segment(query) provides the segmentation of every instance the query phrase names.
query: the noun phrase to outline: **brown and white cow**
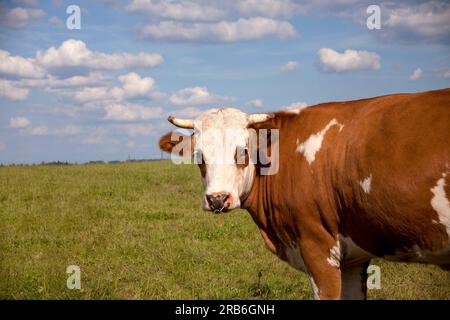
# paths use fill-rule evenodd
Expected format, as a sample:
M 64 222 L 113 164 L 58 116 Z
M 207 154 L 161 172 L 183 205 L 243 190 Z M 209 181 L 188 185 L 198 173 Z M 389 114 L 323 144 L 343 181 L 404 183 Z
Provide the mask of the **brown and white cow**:
M 371 257 L 383 257 L 389 260 L 436 264 L 447 270 L 450 266 L 450 89 L 411 94 L 398 94 L 354 101 L 325 103 L 295 111 L 250 115 L 233 108 L 214 109 L 203 113 L 195 120 L 168 118 L 177 127 L 195 129 L 190 138 L 193 154 L 201 152 L 204 158 L 199 165 L 205 190 L 203 201 L 203 209 L 220 212 L 239 207 L 248 210 L 258 227 L 266 245 L 271 251 L 294 267 L 308 273 L 315 298 L 322 299 L 364 299 L 366 295 L 366 269 Z M 279 151 L 278 173 L 271 175 L 261 175 L 261 165 L 247 160 L 244 164 L 220 163 L 217 158 L 235 159 L 240 155 L 248 156 L 249 129 L 260 131 L 267 128 L 278 129 L 279 138 L 275 143 Z M 160 148 L 170 153 L 180 140 L 173 141 L 170 133 L 160 139 Z M 228 129 L 236 129 L 234 136 L 219 134 Z M 211 127 L 217 130 L 210 134 Z

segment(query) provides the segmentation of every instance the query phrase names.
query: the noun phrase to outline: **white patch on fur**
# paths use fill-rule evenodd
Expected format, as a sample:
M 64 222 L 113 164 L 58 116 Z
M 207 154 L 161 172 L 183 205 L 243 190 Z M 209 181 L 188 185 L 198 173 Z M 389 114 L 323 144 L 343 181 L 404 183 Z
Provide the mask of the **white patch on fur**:
M 360 181 L 360 185 L 365 193 L 368 194 L 370 193 L 371 188 L 372 174 L 370 174 L 369 177 L 365 178 L 364 180 Z
M 330 255 L 327 259 L 328 263 L 332 266 L 339 269 L 342 258 L 341 245 L 342 244 L 338 236 L 338 240 L 337 240 L 335 245 L 330 249 Z
M 430 189 L 434 196 L 431 200 L 431 205 L 438 214 L 439 218 L 439 223 L 443 224 L 446 228 L 448 235 L 450 239 L 450 204 L 449 200 L 446 195 L 445 188 L 446 182 L 445 184 L 446 173 L 443 173 L 441 178 L 437 181 L 437 183 L 434 187 Z
M 312 276 L 309 277 L 310 283 L 310 285 L 313 292 L 314 299 L 316 300 L 320 300 L 320 293 L 319 289 L 316 284 Z
M 304 263 L 304 261 L 301 255 L 300 250 L 297 246 L 292 246 L 294 247 L 287 247 L 285 251 L 287 262 L 293 267 L 301 271 L 306 272 L 306 267 Z
M 421 248 L 416 244 L 408 248 L 399 248 L 395 250 L 394 254 L 385 256 L 386 259 L 393 261 L 403 261 L 425 263 L 440 265 L 446 265 L 450 264 L 450 241 L 449 241 L 440 249 L 433 251 Z M 440 221 L 432 220 L 432 224 L 440 224 L 445 227 L 449 238 L 450 239 L 450 203 L 445 191 L 447 173 L 443 173 L 441 178 L 438 179 L 435 186 L 430 189 L 433 195 L 430 202 L 432 208 L 437 212 Z
M 310 165 L 315 161 L 315 157 L 316 153 L 320 150 L 324 137 L 326 133 L 331 127 L 335 125 L 339 126 L 339 131 L 343 130 L 344 125 L 340 124 L 336 119 L 332 119 L 326 126 L 326 127 L 317 133 L 311 135 L 307 140 L 300 144 L 297 143 L 296 151 L 303 154 Z

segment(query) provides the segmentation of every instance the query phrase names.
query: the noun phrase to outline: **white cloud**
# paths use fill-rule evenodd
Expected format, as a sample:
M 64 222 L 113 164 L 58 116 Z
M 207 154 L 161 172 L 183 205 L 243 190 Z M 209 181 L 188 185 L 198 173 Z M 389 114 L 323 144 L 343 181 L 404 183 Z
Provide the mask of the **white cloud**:
M 401 6 L 394 8 L 386 8 L 385 13 L 387 10 L 387 17 L 384 24 L 385 27 L 391 29 L 390 31 L 394 32 L 396 37 L 402 36 L 410 39 L 416 41 L 418 36 L 426 39 L 435 38 L 441 38 L 448 42 L 450 35 L 450 4 L 448 3 L 435 1 L 430 1 L 416 6 L 413 5 Z
M 94 131 L 89 133 L 87 137 L 83 138 L 81 141 L 82 144 L 93 145 L 101 144 L 104 140 L 105 136 L 107 135 L 108 131 L 106 128 L 102 127 L 97 127 Z
M 191 87 L 179 90 L 169 97 L 170 102 L 175 105 L 196 105 L 211 104 L 226 103 L 230 102 L 235 99 L 231 97 L 221 96 L 210 93 L 206 87 Z
M 226 11 L 213 6 L 209 6 L 209 2 L 198 3 L 200 1 L 170 1 L 164 0 L 160 1 L 148 0 L 133 0 L 127 7 L 127 11 L 143 14 L 151 17 L 154 16 L 167 19 L 193 21 L 211 21 L 220 19 L 226 16 Z
M 65 26 L 64 22 L 62 20 L 55 16 L 53 16 L 49 18 L 48 21 L 50 24 L 51 25 L 55 27 L 61 28 Z
M 202 110 L 196 107 L 188 107 L 172 112 L 171 115 L 183 118 L 188 118 L 192 119 L 197 117 L 197 116 L 201 114 Z
M 110 80 L 111 78 L 101 73 L 92 72 L 85 76 L 74 76 L 64 79 L 56 77 L 50 74 L 47 77 L 39 79 L 24 79 L 16 82 L 20 85 L 27 88 L 42 88 L 49 92 L 65 94 L 69 93 L 64 89 L 69 89 L 83 86 L 104 84 L 105 82 Z
M 68 136 L 77 135 L 83 132 L 81 127 L 76 125 L 71 124 L 62 127 L 50 129 L 46 126 L 40 126 L 32 128 L 31 127 L 27 134 L 42 135 L 66 136 Z
M 417 68 L 409 78 L 410 80 L 414 81 L 420 79 L 422 75 L 422 70 L 421 68 Z
M 293 102 L 293 103 L 287 106 L 282 107 L 281 109 L 283 109 L 288 112 L 297 113 L 297 114 L 301 112 L 300 111 L 308 106 L 309 105 L 305 102 Z
M 286 72 L 294 71 L 294 70 L 298 69 L 299 65 L 300 64 L 296 61 L 288 61 L 286 64 L 281 67 L 281 71 Z
M 64 3 L 64 0 L 52 0 L 52 4 L 57 7 L 61 7 Z
M 11 56 L 9 52 L 0 49 L 0 73 L 17 76 L 24 77 L 39 78 L 45 76 L 45 70 L 35 64 L 35 60 L 30 58 L 24 58 L 20 56 Z
M 221 37 L 217 40 L 205 30 L 214 27 L 195 24 L 171 24 L 172 21 L 206 22 L 219 21 L 228 24 L 230 19 L 249 18 L 289 19 L 294 16 L 318 13 L 343 17 L 365 25 L 366 14 L 365 10 L 371 2 L 367 0 L 232 0 L 225 1 L 190 0 L 135 0 L 126 8 L 130 11 L 146 15 L 147 19 L 154 21 L 164 21 L 158 25 L 152 25 L 147 36 L 152 39 L 162 39 L 192 41 L 210 41 L 225 42 Z M 382 39 L 417 41 L 423 40 L 428 41 L 436 39 L 449 44 L 450 34 L 450 4 L 445 0 L 418 1 L 404 0 L 396 1 L 381 1 L 383 29 L 374 35 Z M 184 33 L 182 29 L 187 29 Z M 203 36 L 198 35 L 201 32 Z
M 299 2 L 294 0 L 237 0 L 229 1 L 191 0 L 133 0 L 127 7 L 127 11 L 143 14 L 150 18 L 184 21 L 215 21 L 222 20 L 227 17 L 245 16 L 250 17 L 264 17 L 277 18 L 275 17 L 289 18 L 295 15 L 305 13 L 311 5 L 310 1 Z
M 122 83 L 122 87 L 113 86 L 115 87 L 85 87 L 76 91 L 72 95 L 78 102 L 101 101 L 121 101 L 126 99 L 142 97 L 151 98 L 151 99 L 160 97 L 161 93 L 155 90 L 155 81 L 150 77 L 142 77 L 136 73 L 132 72 L 118 77 L 119 81 Z M 87 81 L 87 79 L 79 78 L 73 80 L 74 83 L 78 83 L 83 81 Z
M 30 8 L 14 7 L 16 8 L 9 9 L 1 8 L 0 13 L 0 24 L 10 28 L 17 29 L 22 29 L 26 28 L 31 21 L 35 21 L 45 16 L 45 12 L 40 9 Z
M 53 134 L 61 136 L 72 135 L 76 135 L 82 132 L 82 128 L 76 125 L 67 125 L 60 129 L 56 129 L 53 133 Z
M 298 3 L 291 0 L 242 0 L 237 2 L 237 7 L 239 12 L 245 14 L 253 16 L 257 16 L 272 17 L 272 18 L 279 17 L 289 18 L 297 14 L 305 12 L 305 8 Z
M 127 68 L 142 67 L 156 67 L 163 63 L 163 59 L 161 55 L 153 53 L 147 53 L 141 52 L 137 54 L 125 53 L 115 53 L 111 54 L 100 52 L 91 51 L 82 40 L 78 40 L 70 39 L 63 42 L 58 48 L 52 47 L 44 52 L 38 51 L 36 55 L 37 62 L 47 68 L 62 67 L 85 67 L 93 69 L 115 70 Z
M 126 146 L 129 148 L 134 148 L 136 146 L 136 142 L 133 140 L 129 140 L 128 142 L 127 140 Z
M 247 106 L 259 108 L 263 106 L 263 101 L 260 99 L 254 99 L 252 100 L 247 102 L 246 104 Z
M 31 125 L 31 121 L 24 117 L 13 117 L 11 118 L 10 119 L 10 127 L 15 128 L 24 128 L 30 125 Z
M 114 88 L 102 87 L 86 87 L 82 89 L 77 91 L 73 95 L 74 99 L 80 102 L 96 101 L 101 100 L 123 100 L 123 89 L 115 87 Z
M 10 120 L 10 127 L 17 129 L 23 129 L 19 131 L 21 135 L 51 135 L 60 136 L 75 135 L 81 133 L 82 131 L 81 127 L 74 125 L 68 125 L 50 130 L 47 126 L 43 125 L 37 126 L 31 126 L 31 121 L 24 117 L 11 117 Z
M 114 104 L 106 106 L 104 108 L 106 112 L 104 119 L 109 120 L 124 120 L 128 121 L 135 120 L 147 120 L 156 118 L 160 117 L 163 113 L 163 109 L 159 107 L 147 107 L 137 104 L 124 103 L 126 104 Z
M 92 72 L 85 76 L 76 75 L 68 78 L 62 79 L 50 76 L 48 80 L 47 85 L 54 87 L 70 87 L 86 85 L 98 84 L 110 79 L 109 77 L 101 73 Z
M 294 27 L 288 22 L 259 17 L 246 19 L 241 18 L 236 21 L 222 21 L 214 23 L 184 23 L 169 21 L 163 21 L 158 24 L 151 24 L 143 27 L 140 32 L 142 37 L 150 39 L 178 40 L 187 41 L 233 42 L 255 40 L 272 37 L 275 38 L 295 38 L 298 34 Z
M 25 79 L 18 81 L 22 86 L 29 87 L 38 87 L 47 89 L 49 91 L 54 91 L 56 92 L 58 88 L 78 87 L 81 86 L 99 84 L 111 79 L 109 77 L 101 73 L 92 72 L 85 76 L 78 75 L 63 79 L 49 74 L 46 78 L 38 79 Z
M 118 128 L 126 132 L 127 135 L 132 137 L 141 136 L 148 136 L 154 133 L 156 131 L 155 130 L 152 126 L 140 124 L 123 124 L 125 125 L 121 125 L 115 126 Z
M 119 76 L 119 79 L 122 83 L 124 92 L 127 96 L 132 97 L 141 96 L 145 96 L 152 92 L 154 88 L 155 81 L 149 77 L 142 78 L 136 73 L 132 72 L 125 75 Z
M 364 51 L 359 51 L 348 49 L 341 53 L 329 48 L 323 48 L 318 51 L 319 61 L 319 66 L 322 71 L 329 72 L 342 72 L 362 70 L 376 70 L 380 68 L 380 56 L 374 52 Z
M 23 5 L 31 6 L 36 7 L 40 6 L 39 5 L 39 1 L 37 0 L 15 0 L 15 3 Z
M 15 82 L 6 80 L 0 79 L 0 96 L 4 96 L 9 99 L 15 101 L 19 100 L 23 100 L 27 98 L 29 93 L 29 89 L 22 88 L 15 86 Z
M 448 70 L 446 72 L 445 71 L 443 75 L 444 77 L 445 78 L 450 78 L 450 69 Z
M 23 135 L 43 136 L 49 134 L 49 131 L 47 126 L 41 125 L 43 126 L 27 127 L 24 129 L 20 130 L 20 134 Z

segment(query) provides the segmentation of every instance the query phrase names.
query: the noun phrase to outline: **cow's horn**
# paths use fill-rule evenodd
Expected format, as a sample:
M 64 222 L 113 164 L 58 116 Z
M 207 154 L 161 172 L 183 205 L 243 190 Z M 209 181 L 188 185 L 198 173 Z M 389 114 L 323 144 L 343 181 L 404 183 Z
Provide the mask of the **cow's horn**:
M 274 117 L 274 115 L 272 114 L 249 114 L 248 117 L 249 124 L 255 124 L 259 123 L 264 122 Z
M 168 121 L 172 123 L 174 125 L 180 128 L 191 129 L 195 128 L 194 127 L 194 120 L 188 119 L 184 119 L 176 118 L 172 116 L 168 116 Z

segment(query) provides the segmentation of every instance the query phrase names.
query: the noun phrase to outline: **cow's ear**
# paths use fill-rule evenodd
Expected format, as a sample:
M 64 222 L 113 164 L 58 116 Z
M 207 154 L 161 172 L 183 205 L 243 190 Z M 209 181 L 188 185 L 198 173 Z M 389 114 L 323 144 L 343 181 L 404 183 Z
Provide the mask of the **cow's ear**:
M 159 146 L 161 150 L 166 152 L 171 153 L 174 147 L 180 143 L 185 142 L 191 143 L 192 136 L 188 136 L 180 133 L 181 132 L 176 131 L 172 131 L 162 136 L 159 141 Z M 181 150 L 181 154 L 182 152 L 182 148 Z
M 181 142 L 181 138 L 179 141 L 176 141 L 172 140 L 173 132 L 174 131 L 171 131 L 162 136 L 159 141 L 159 146 L 161 150 L 166 152 L 171 153 L 173 148 L 179 143 Z

